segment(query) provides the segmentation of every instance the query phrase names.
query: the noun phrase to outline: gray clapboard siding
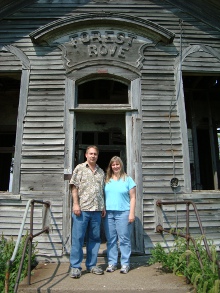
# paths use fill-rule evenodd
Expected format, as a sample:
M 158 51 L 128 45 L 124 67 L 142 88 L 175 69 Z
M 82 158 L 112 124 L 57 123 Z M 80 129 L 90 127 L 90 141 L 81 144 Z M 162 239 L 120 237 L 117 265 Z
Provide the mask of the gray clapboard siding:
M 24 132 L 24 136 L 27 135 L 31 134 L 35 135 L 40 134 L 43 136 L 45 135 L 49 135 L 49 137 L 53 135 L 53 138 L 54 136 L 53 132 L 54 133 L 57 135 L 62 137 L 63 139 L 63 132 L 62 128 L 53 128 L 47 129 L 45 128 L 41 130 L 37 128 L 26 128 Z
M 30 174 L 26 174 L 26 175 L 22 177 L 22 188 L 23 190 L 27 190 L 31 189 L 29 187 L 34 185 L 35 182 L 38 181 L 39 186 L 39 193 L 43 187 L 44 190 L 59 191 L 60 193 L 63 189 L 63 185 L 59 183 L 63 178 L 61 174 L 55 174 L 51 173 L 53 174 L 40 174 L 36 176 L 36 177 Z M 51 185 L 51 180 L 53 183 L 53 185 Z
M 64 151 L 64 147 L 63 145 L 53 146 L 53 148 L 51 148 L 51 145 L 40 145 L 36 147 L 37 146 L 32 147 L 34 146 L 29 146 L 25 145 L 27 146 L 23 146 L 22 150 L 27 151 L 47 151 L 47 155 L 48 153 L 48 151 Z
M 24 203 L 23 198 L 44 198 L 53 200 L 64 197 L 63 175 L 64 137 L 64 122 L 65 74 L 61 57 L 61 51 L 55 47 L 33 45 L 28 35 L 36 29 L 61 17 L 101 11 L 123 13 L 153 21 L 175 33 L 174 44 L 163 46 L 159 44 L 155 47 L 148 48 L 144 53 L 146 59 L 141 70 L 142 75 L 141 84 L 142 114 L 142 154 L 143 188 L 144 232 L 149 233 L 150 239 L 146 237 L 146 250 L 159 240 L 163 243 L 163 238 L 159 235 L 154 233 L 154 199 L 159 198 L 172 200 L 174 196 L 169 185 L 169 181 L 173 174 L 173 160 L 170 137 L 171 134 L 175 160 L 175 171 L 182 187 L 184 183 L 181 133 L 177 107 L 175 100 L 174 60 L 179 55 L 180 37 L 179 18 L 183 19 L 183 49 L 188 47 L 190 43 L 210 44 L 216 48 L 220 48 L 218 31 L 166 1 L 130 0 L 109 2 L 73 1 L 69 0 L 59 1 L 38 0 L 1 21 L 0 31 L 1 43 L 13 43 L 25 53 L 30 60 L 31 66 L 28 101 L 23 133 L 21 183 L 22 204 Z M 47 255 L 62 255 L 62 200 L 56 202 L 56 206 L 52 205 L 52 210 L 55 218 L 52 234 L 41 236 L 39 243 L 40 253 Z M 208 211 L 214 211 L 218 215 L 215 219 L 215 227 L 219 220 L 218 207 L 218 199 L 209 195 L 193 194 L 192 198 L 202 202 L 198 202 L 206 227 L 211 231 L 213 238 L 217 236 L 216 230 L 209 227 L 212 222 Z M 202 57 L 204 61 L 201 65 L 200 52 L 187 56 L 183 66 L 183 70 L 214 71 L 219 66 L 216 59 L 207 54 Z M 13 55 L 7 53 L 1 54 L 0 70 L 21 70 L 21 62 Z M 24 211 L 24 206 L 17 202 L 12 204 L 17 207 L 13 220 L 22 218 L 20 212 Z M 175 221 L 175 208 L 165 208 L 171 221 Z M 40 225 L 40 212 L 37 211 L 36 223 Z M 172 246 L 172 236 L 168 236 L 167 243 Z M 7 223 L 7 218 L 0 216 L 2 222 Z M 196 223 L 192 231 L 196 232 Z M 180 216 L 183 212 L 180 206 Z M 29 190 L 31 186 L 35 190 Z M 178 198 L 185 196 L 181 194 Z M 5 205 L 7 211 L 7 201 Z M 6 230 L 10 233 L 10 229 Z
M 25 121 L 26 123 L 26 121 L 29 122 L 33 121 L 48 122 L 59 121 L 63 121 L 63 117 L 61 116 L 53 117 L 55 116 L 49 117 L 44 117 L 40 116 L 39 118 L 39 116 L 35 117 L 34 115 L 34 117 L 29 115 L 30 116 L 26 116 Z M 59 102 L 56 102 L 54 106 L 59 105 L 60 105 Z M 61 135 L 59 136 L 63 136 L 65 135 Z M 62 110 L 61 114 L 63 112 Z M 36 104 L 35 102 L 34 105 Z M 37 103 L 40 104 L 42 103 Z M 53 136 L 54 138 L 54 135 Z
M 170 194 L 171 189 L 169 183 L 173 173 L 173 157 L 170 148 L 171 138 L 175 154 L 178 158 L 175 162 L 175 173 L 183 179 L 182 173 L 183 164 L 181 148 L 181 136 L 179 130 L 179 122 L 176 105 L 172 106 L 175 95 L 175 82 L 172 76 L 161 75 L 167 70 L 169 73 L 173 71 L 172 65 L 166 66 L 172 64 L 174 56 L 165 56 L 168 59 L 165 66 L 161 67 L 161 62 L 156 61 L 158 55 L 161 59 L 164 55 L 163 51 L 152 51 L 151 47 L 145 54 L 146 61 L 144 62 L 143 71 L 144 74 L 142 82 L 142 100 L 143 107 L 142 111 L 143 123 L 143 129 L 142 138 L 143 152 L 142 156 L 143 164 L 143 179 L 144 197 L 144 211 L 143 226 L 147 234 L 145 237 L 145 252 L 149 253 L 149 248 L 153 246 L 154 242 L 161 241 L 161 235 L 155 235 L 154 229 L 155 227 L 155 220 L 151 213 L 154 211 L 153 203 L 146 206 L 146 202 L 155 195 L 165 196 Z M 182 185 L 184 180 L 180 180 Z M 156 75 L 157 71 L 161 74 Z M 152 63 L 152 66 L 147 65 Z M 148 79 L 149 75 L 152 77 Z M 175 152 L 178 150 L 178 154 Z M 164 155 L 164 150 L 166 154 Z M 149 211 L 151 211 L 149 216 Z

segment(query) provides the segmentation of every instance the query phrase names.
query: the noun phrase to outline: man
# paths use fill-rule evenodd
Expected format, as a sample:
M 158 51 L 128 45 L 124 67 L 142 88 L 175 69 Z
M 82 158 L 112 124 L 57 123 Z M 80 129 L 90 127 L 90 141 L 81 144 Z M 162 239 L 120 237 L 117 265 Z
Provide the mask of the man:
M 70 265 L 71 269 L 70 273 L 70 277 L 75 278 L 80 278 L 81 274 L 81 263 L 83 259 L 83 249 L 84 239 L 86 235 L 86 251 L 87 249 L 86 265 L 87 271 L 99 275 L 103 274 L 103 271 L 100 267 L 96 266 L 98 253 L 100 246 L 100 231 L 101 217 L 105 217 L 104 200 L 104 196 L 103 192 L 104 186 L 104 171 L 96 164 L 98 157 L 99 151 L 96 146 L 89 146 L 86 150 L 86 162 L 77 165 L 73 172 L 70 184 L 73 200 L 73 210 L 72 216 L 73 220 L 72 231 L 72 244 L 70 256 Z

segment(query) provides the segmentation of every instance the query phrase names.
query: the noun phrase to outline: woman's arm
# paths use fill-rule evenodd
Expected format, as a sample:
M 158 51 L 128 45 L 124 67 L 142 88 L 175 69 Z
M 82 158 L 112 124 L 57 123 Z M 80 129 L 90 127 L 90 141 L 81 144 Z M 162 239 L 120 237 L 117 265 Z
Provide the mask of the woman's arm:
M 130 223 L 135 221 L 135 212 L 136 196 L 136 187 L 135 187 L 131 189 L 130 189 L 129 193 L 130 197 L 130 206 L 129 221 Z

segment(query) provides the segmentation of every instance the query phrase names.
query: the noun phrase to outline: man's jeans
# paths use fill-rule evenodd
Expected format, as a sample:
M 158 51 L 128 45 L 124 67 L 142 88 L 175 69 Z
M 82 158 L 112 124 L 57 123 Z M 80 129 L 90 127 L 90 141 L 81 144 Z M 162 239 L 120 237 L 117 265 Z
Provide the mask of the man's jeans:
M 98 253 L 100 246 L 100 233 L 101 215 L 101 211 L 90 212 L 82 211 L 80 216 L 76 216 L 76 215 L 72 213 L 73 222 L 72 229 L 72 244 L 70 256 L 70 268 L 77 268 L 81 269 L 81 263 L 83 259 L 83 250 L 84 238 L 86 243 L 87 254 L 86 259 L 86 268 L 89 269 L 94 266 L 96 266 Z
M 130 239 L 131 231 L 132 224 L 128 223 L 129 211 L 106 211 L 106 215 L 104 219 L 104 224 L 105 232 L 107 240 L 107 249 L 108 263 L 110 264 L 117 265 L 118 259 L 118 240 L 121 254 L 121 260 L 120 258 L 121 265 L 129 265 L 130 261 L 131 247 L 131 243 Z

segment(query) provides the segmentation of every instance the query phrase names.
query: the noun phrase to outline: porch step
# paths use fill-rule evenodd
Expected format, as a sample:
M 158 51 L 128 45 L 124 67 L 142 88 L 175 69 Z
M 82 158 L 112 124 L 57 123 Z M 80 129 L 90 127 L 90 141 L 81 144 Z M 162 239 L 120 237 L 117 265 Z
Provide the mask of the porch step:
M 162 271 L 159 264 L 155 264 L 150 266 L 145 262 L 143 261 L 131 263 L 131 269 L 128 274 L 120 274 L 119 269 L 113 273 L 109 273 L 105 272 L 104 275 L 96 275 L 86 272 L 85 263 L 82 264 L 82 275 L 80 279 L 73 279 L 69 277 L 69 263 L 39 263 L 37 267 L 32 272 L 31 281 L 31 285 L 27 285 L 27 278 L 20 283 L 17 293 L 25 293 L 40 292 L 44 293 L 48 292 L 53 293 L 57 292 L 67 293 L 78 292 L 76 293 L 91 292 L 99 293 L 128 292 L 126 293 L 139 291 L 149 293 L 155 293 L 159 292 L 166 293 L 186 293 L 193 292 L 193 289 L 191 285 L 186 284 L 184 277 L 180 277 L 176 276 L 171 273 L 166 273 Z M 107 264 L 101 261 L 98 265 L 104 269 L 106 268 Z
M 133 251 L 130 258 L 131 263 L 137 263 L 146 264 L 149 259 L 150 256 L 142 253 L 143 254 L 136 252 Z M 107 256 L 106 243 L 102 243 L 100 246 L 99 252 L 98 255 L 98 262 L 101 263 L 107 263 Z M 84 260 L 86 257 L 86 251 L 85 246 L 83 250 L 84 254 Z M 120 261 L 120 250 L 119 253 L 119 260 L 117 261 Z

